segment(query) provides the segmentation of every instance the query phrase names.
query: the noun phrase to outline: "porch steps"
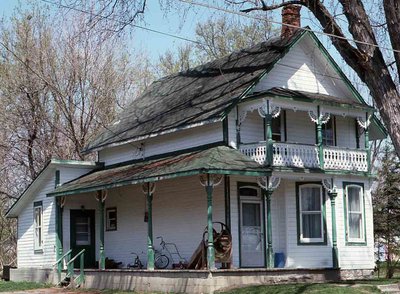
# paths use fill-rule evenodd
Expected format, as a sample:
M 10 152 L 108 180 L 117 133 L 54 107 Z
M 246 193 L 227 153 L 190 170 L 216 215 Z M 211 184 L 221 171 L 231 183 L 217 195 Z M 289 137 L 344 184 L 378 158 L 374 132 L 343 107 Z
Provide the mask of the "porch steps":
M 399 284 L 390 284 L 388 285 L 379 285 L 376 287 L 384 293 L 387 293 L 400 294 L 400 289 Z

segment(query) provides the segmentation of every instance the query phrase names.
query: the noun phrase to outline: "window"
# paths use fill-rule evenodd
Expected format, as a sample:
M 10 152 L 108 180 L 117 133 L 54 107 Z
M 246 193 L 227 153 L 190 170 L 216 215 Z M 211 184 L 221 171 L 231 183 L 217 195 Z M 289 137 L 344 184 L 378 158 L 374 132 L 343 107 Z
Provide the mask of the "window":
M 280 116 L 276 118 L 273 118 L 271 123 L 272 135 L 272 139 L 277 142 L 280 142 L 281 140 L 281 116 Z
M 335 141 L 335 117 L 333 116 L 331 116 L 327 123 L 322 125 L 322 141 L 323 145 L 331 146 L 335 146 L 336 142 Z
M 309 183 L 311 184 L 302 184 L 298 185 L 297 193 L 298 197 L 297 202 L 299 243 L 301 244 L 314 243 L 326 243 L 325 232 L 324 213 L 324 198 L 322 186 L 319 184 Z
M 108 231 L 112 231 L 117 230 L 117 208 L 115 207 L 113 208 L 107 208 L 106 211 L 106 230 Z
M 75 220 L 76 236 L 75 235 L 76 241 L 76 245 L 82 246 L 86 246 L 91 244 L 91 232 L 90 228 L 91 226 L 90 221 L 90 217 L 86 216 L 77 216 Z
M 344 183 L 344 189 L 346 216 L 346 238 L 347 242 L 354 243 L 365 243 L 364 220 L 364 207 L 363 186 L 362 184 Z
M 34 217 L 33 215 L 34 221 L 34 250 L 37 251 L 42 251 L 43 239 L 43 210 L 42 201 L 37 201 L 39 202 L 34 202 Z

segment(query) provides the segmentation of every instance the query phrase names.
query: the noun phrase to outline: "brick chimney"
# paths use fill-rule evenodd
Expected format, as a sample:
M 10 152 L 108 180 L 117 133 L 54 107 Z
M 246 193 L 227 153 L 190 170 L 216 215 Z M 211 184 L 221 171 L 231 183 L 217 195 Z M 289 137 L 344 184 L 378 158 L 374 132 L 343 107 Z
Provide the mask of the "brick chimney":
M 300 27 L 300 14 L 301 6 L 299 5 L 294 5 L 290 4 L 292 5 L 287 5 L 282 8 L 282 23 L 292 25 L 298 27 Z M 292 36 L 297 30 L 297 28 L 282 25 L 281 34 L 281 38 L 287 38 Z

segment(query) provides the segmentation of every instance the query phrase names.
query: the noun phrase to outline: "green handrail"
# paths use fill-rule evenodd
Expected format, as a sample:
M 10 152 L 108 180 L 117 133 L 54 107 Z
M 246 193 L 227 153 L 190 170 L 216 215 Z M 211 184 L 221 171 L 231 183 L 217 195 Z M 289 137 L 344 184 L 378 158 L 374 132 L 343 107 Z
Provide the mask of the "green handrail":
M 83 249 L 71 259 L 68 261 L 67 266 L 67 271 L 68 275 L 72 280 L 74 273 L 73 264 L 75 260 L 79 257 L 80 257 L 80 273 L 78 277 L 73 281 L 75 281 L 77 285 L 79 285 L 84 282 L 84 257 L 85 249 Z
M 72 253 L 72 249 L 69 250 L 61 257 L 53 264 L 53 266 L 58 265 L 60 263 L 61 263 L 64 258 Z

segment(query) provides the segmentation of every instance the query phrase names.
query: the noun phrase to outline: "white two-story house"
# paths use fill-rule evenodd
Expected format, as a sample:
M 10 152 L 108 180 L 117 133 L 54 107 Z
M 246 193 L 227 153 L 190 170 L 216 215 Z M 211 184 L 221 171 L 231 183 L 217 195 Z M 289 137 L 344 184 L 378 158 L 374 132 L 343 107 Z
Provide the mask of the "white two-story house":
M 32 279 L 32 273 L 41 278 L 63 268 L 75 256 L 75 267 L 83 266 L 86 280 L 78 274 L 77 282 L 89 287 L 118 287 L 136 289 L 165 290 L 197 292 L 192 280 L 200 274 L 202 282 L 214 277 L 204 292 L 238 283 L 265 283 L 283 276 L 285 281 L 299 274 L 311 281 L 329 277 L 343 278 L 369 275 L 374 267 L 374 250 L 371 188 L 372 184 L 370 142 L 386 137 L 384 128 L 374 115 L 375 109 L 366 103 L 313 33 L 299 29 L 225 57 L 154 82 L 143 95 L 132 102 L 115 121 L 86 146 L 84 153 L 97 152 L 99 162 L 88 162 L 52 160 L 21 196 L 8 213 L 8 217 L 18 217 L 18 268 L 11 272 L 14 279 Z M 176 258 L 170 255 L 170 262 L 165 270 L 157 270 L 161 250 L 158 237 L 176 245 L 182 258 L 189 261 L 203 238 L 206 252 L 206 269 L 179 271 L 180 279 L 186 274 L 186 285 L 165 286 Z M 219 223 L 224 223 L 232 235 L 230 262 L 220 263 L 215 255 L 213 227 L 217 232 Z M 133 261 L 132 251 L 138 254 L 146 270 L 126 269 Z M 119 269 L 107 271 L 105 258 L 119 262 Z M 162 281 L 145 287 L 140 283 L 154 277 Z

